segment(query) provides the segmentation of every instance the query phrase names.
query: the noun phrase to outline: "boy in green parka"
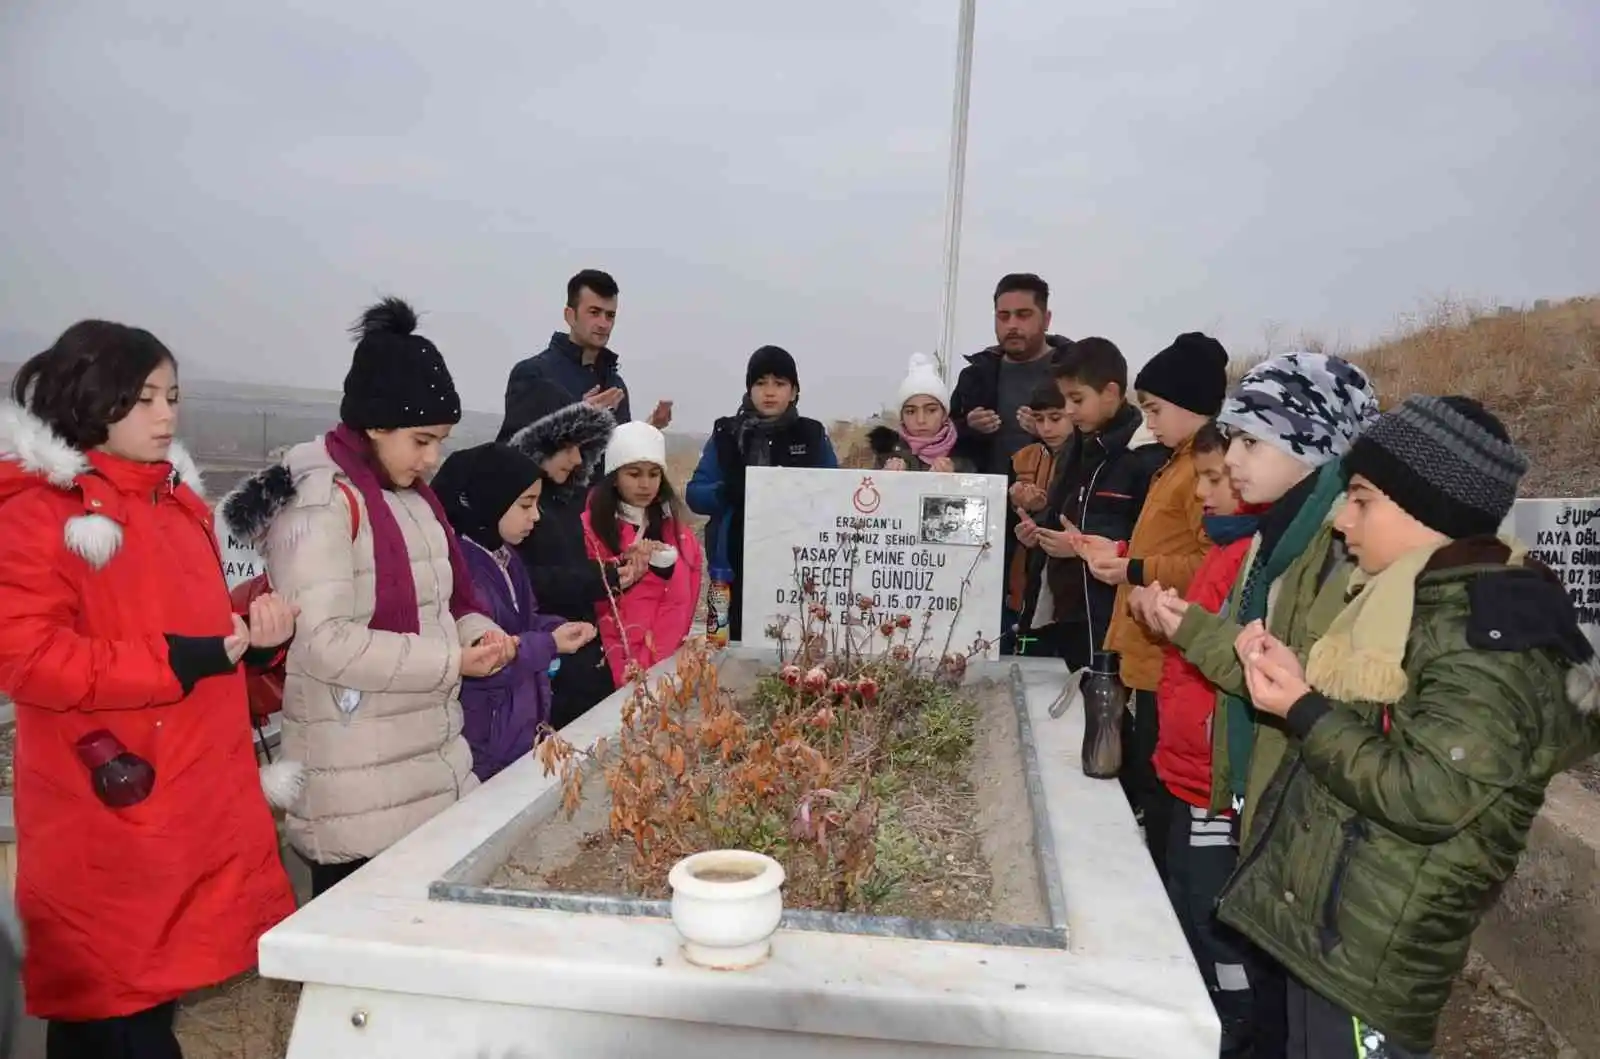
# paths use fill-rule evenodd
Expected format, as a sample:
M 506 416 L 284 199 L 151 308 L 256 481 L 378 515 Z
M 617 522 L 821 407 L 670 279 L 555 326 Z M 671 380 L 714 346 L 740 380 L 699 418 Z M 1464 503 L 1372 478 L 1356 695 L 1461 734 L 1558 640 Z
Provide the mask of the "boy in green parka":
M 1289 743 L 1255 809 L 1236 872 L 1222 893 L 1218 915 L 1287 968 L 1288 1059 L 1406 1059 L 1432 1048 L 1438 1019 L 1476 927 L 1513 871 L 1551 777 L 1593 751 L 1600 740 L 1595 658 L 1562 586 L 1550 571 L 1496 538 L 1527 466 L 1498 419 L 1470 398 L 1412 397 L 1366 430 L 1343 460 L 1349 494 L 1332 523 L 1360 567 L 1349 581 L 1349 602 L 1334 616 L 1304 658 L 1256 622 L 1245 628 L 1237 644 L 1252 705 L 1284 723 Z

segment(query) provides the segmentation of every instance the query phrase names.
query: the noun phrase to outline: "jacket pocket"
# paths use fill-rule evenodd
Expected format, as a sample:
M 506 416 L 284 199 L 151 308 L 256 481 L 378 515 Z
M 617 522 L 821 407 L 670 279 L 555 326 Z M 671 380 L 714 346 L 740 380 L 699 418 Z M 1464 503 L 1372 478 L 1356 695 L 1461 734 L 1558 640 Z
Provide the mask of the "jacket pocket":
M 1349 819 L 1341 827 L 1338 849 L 1323 896 L 1318 923 L 1318 938 L 1322 953 L 1326 956 L 1339 946 L 1343 939 L 1339 924 L 1339 915 L 1343 900 L 1344 888 L 1350 867 L 1359 846 L 1367 838 L 1367 823 L 1364 818 L 1357 816 Z

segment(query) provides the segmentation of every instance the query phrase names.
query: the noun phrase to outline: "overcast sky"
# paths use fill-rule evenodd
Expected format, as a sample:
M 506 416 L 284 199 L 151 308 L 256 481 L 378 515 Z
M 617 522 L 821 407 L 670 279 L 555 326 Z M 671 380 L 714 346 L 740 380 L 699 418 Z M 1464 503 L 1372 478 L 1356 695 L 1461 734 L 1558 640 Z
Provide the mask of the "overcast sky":
M 745 358 L 760 343 L 785 345 L 799 360 L 805 410 L 827 417 L 868 413 L 894 393 L 909 353 L 935 346 L 957 0 L 681 0 L 455 0 L 451 3 L 4 0 L 0 15 L 0 337 L 44 344 L 72 320 L 93 314 L 151 327 L 195 373 L 337 388 L 351 350 L 342 328 L 380 292 L 413 300 L 471 407 L 497 411 L 509 367 L 544 346 L 560 319 L 565 277 L 587 265 L 612 270 L 624 290 L 614 342 L 640 414 L 660 395 L 678 400 L 678 426 L 699 431 L 738 402 Z M 1264 0 L 980 0 L 957 345 L 967 353 L 992 341 L 990 291 L 1004 271 L 1039 271 L 1054 287 L 1055 331 L 1112 337 L 1136 364 L 1185 329 L 1209 330 L 1238 352 L 1260 347 L 1269 325 L 1355 342 L 1391 329 L 1399 316 L 1440 293 L 1505 302 L 1600 292 L 1600 7 L 1591 0 L 1379 0 L 1334 4 Z

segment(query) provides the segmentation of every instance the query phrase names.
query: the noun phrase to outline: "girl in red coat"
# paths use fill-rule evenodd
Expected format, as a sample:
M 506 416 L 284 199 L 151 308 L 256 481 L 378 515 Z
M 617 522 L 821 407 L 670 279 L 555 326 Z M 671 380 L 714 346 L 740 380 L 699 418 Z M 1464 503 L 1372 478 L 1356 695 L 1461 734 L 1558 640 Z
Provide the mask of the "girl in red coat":
M 21 368 L 0 414 L 0 691 L 14 700 L 16 713 L 15 809 L 19 857 L 15 896 L 26 937 L 24 986 L 29 1012 L 46 1020 L 49 1059 L 170 1059 L 181 1055 L 172 1025 L 178 997 L 254 967 L 258 937 L 295 908 L 280 859 L 275 827 L 258 781 L 240 659 L 279 646 L 293 633 L 293 613 L 271 594 L 253 604 L 248 624 L 232 614 L 212 523 L 194 464 L 173 440 L 177 421 L 178 369 L 172 354 L 149 332 L 113 323 L 84 320 Z
M 700 589 L 703 554 L 695 534 L 686 523 L 686 513 L 666 475 L 665 440 L 661 432 L 650 424 L 634 422 L 618 425 L 605 451 L 606 478 L 594 489 L 583 517 L 587 553 L 591 559 L 620 566 L 622 591 L 597 603 L 598 624 L 605 654 L 617 687 L 623 686 L 630 662 L 646 669 L 675 652 L 690 633 Z

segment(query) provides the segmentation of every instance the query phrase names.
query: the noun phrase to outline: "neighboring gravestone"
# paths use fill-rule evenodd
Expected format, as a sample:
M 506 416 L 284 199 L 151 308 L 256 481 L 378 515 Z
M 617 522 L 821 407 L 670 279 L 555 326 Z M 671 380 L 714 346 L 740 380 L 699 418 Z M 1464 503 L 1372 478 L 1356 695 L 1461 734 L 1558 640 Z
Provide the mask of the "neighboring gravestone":
M 265 571 L 265 566 L 255 549 L 231 531 L 219 514 L 214 514 L 215 530 L 221 553 L 225 578 L 230 591 L 238 585 L 255 577 Z
M 1593 642 L 1600 643 L 1600 498 L 1580 499 L 1530 499 L 1517 501 L 1503 529 L 1529 548 L 1531 554 L 1557 573 L 1569 594 L 1585 632 Z
M 809 581 L 835 617 L 859 612 L 857 599 L 869 598 L 879 618 L 908 614 L 914 623 L 912 643 L 928 628 L 925 651 L 937 657 L 948 642 L 952 651 L 967 651 L 979 637 L 992 642 L 981 657 L 996 657 L 1004 595 L 1005 478 L 990 475 L 819 469 L 751 468 L 747 472 L 742 593 L 744 642 L 770 644 L 769 627 L 789 617 L 791 643 L 802 609 L 803 586 Z

